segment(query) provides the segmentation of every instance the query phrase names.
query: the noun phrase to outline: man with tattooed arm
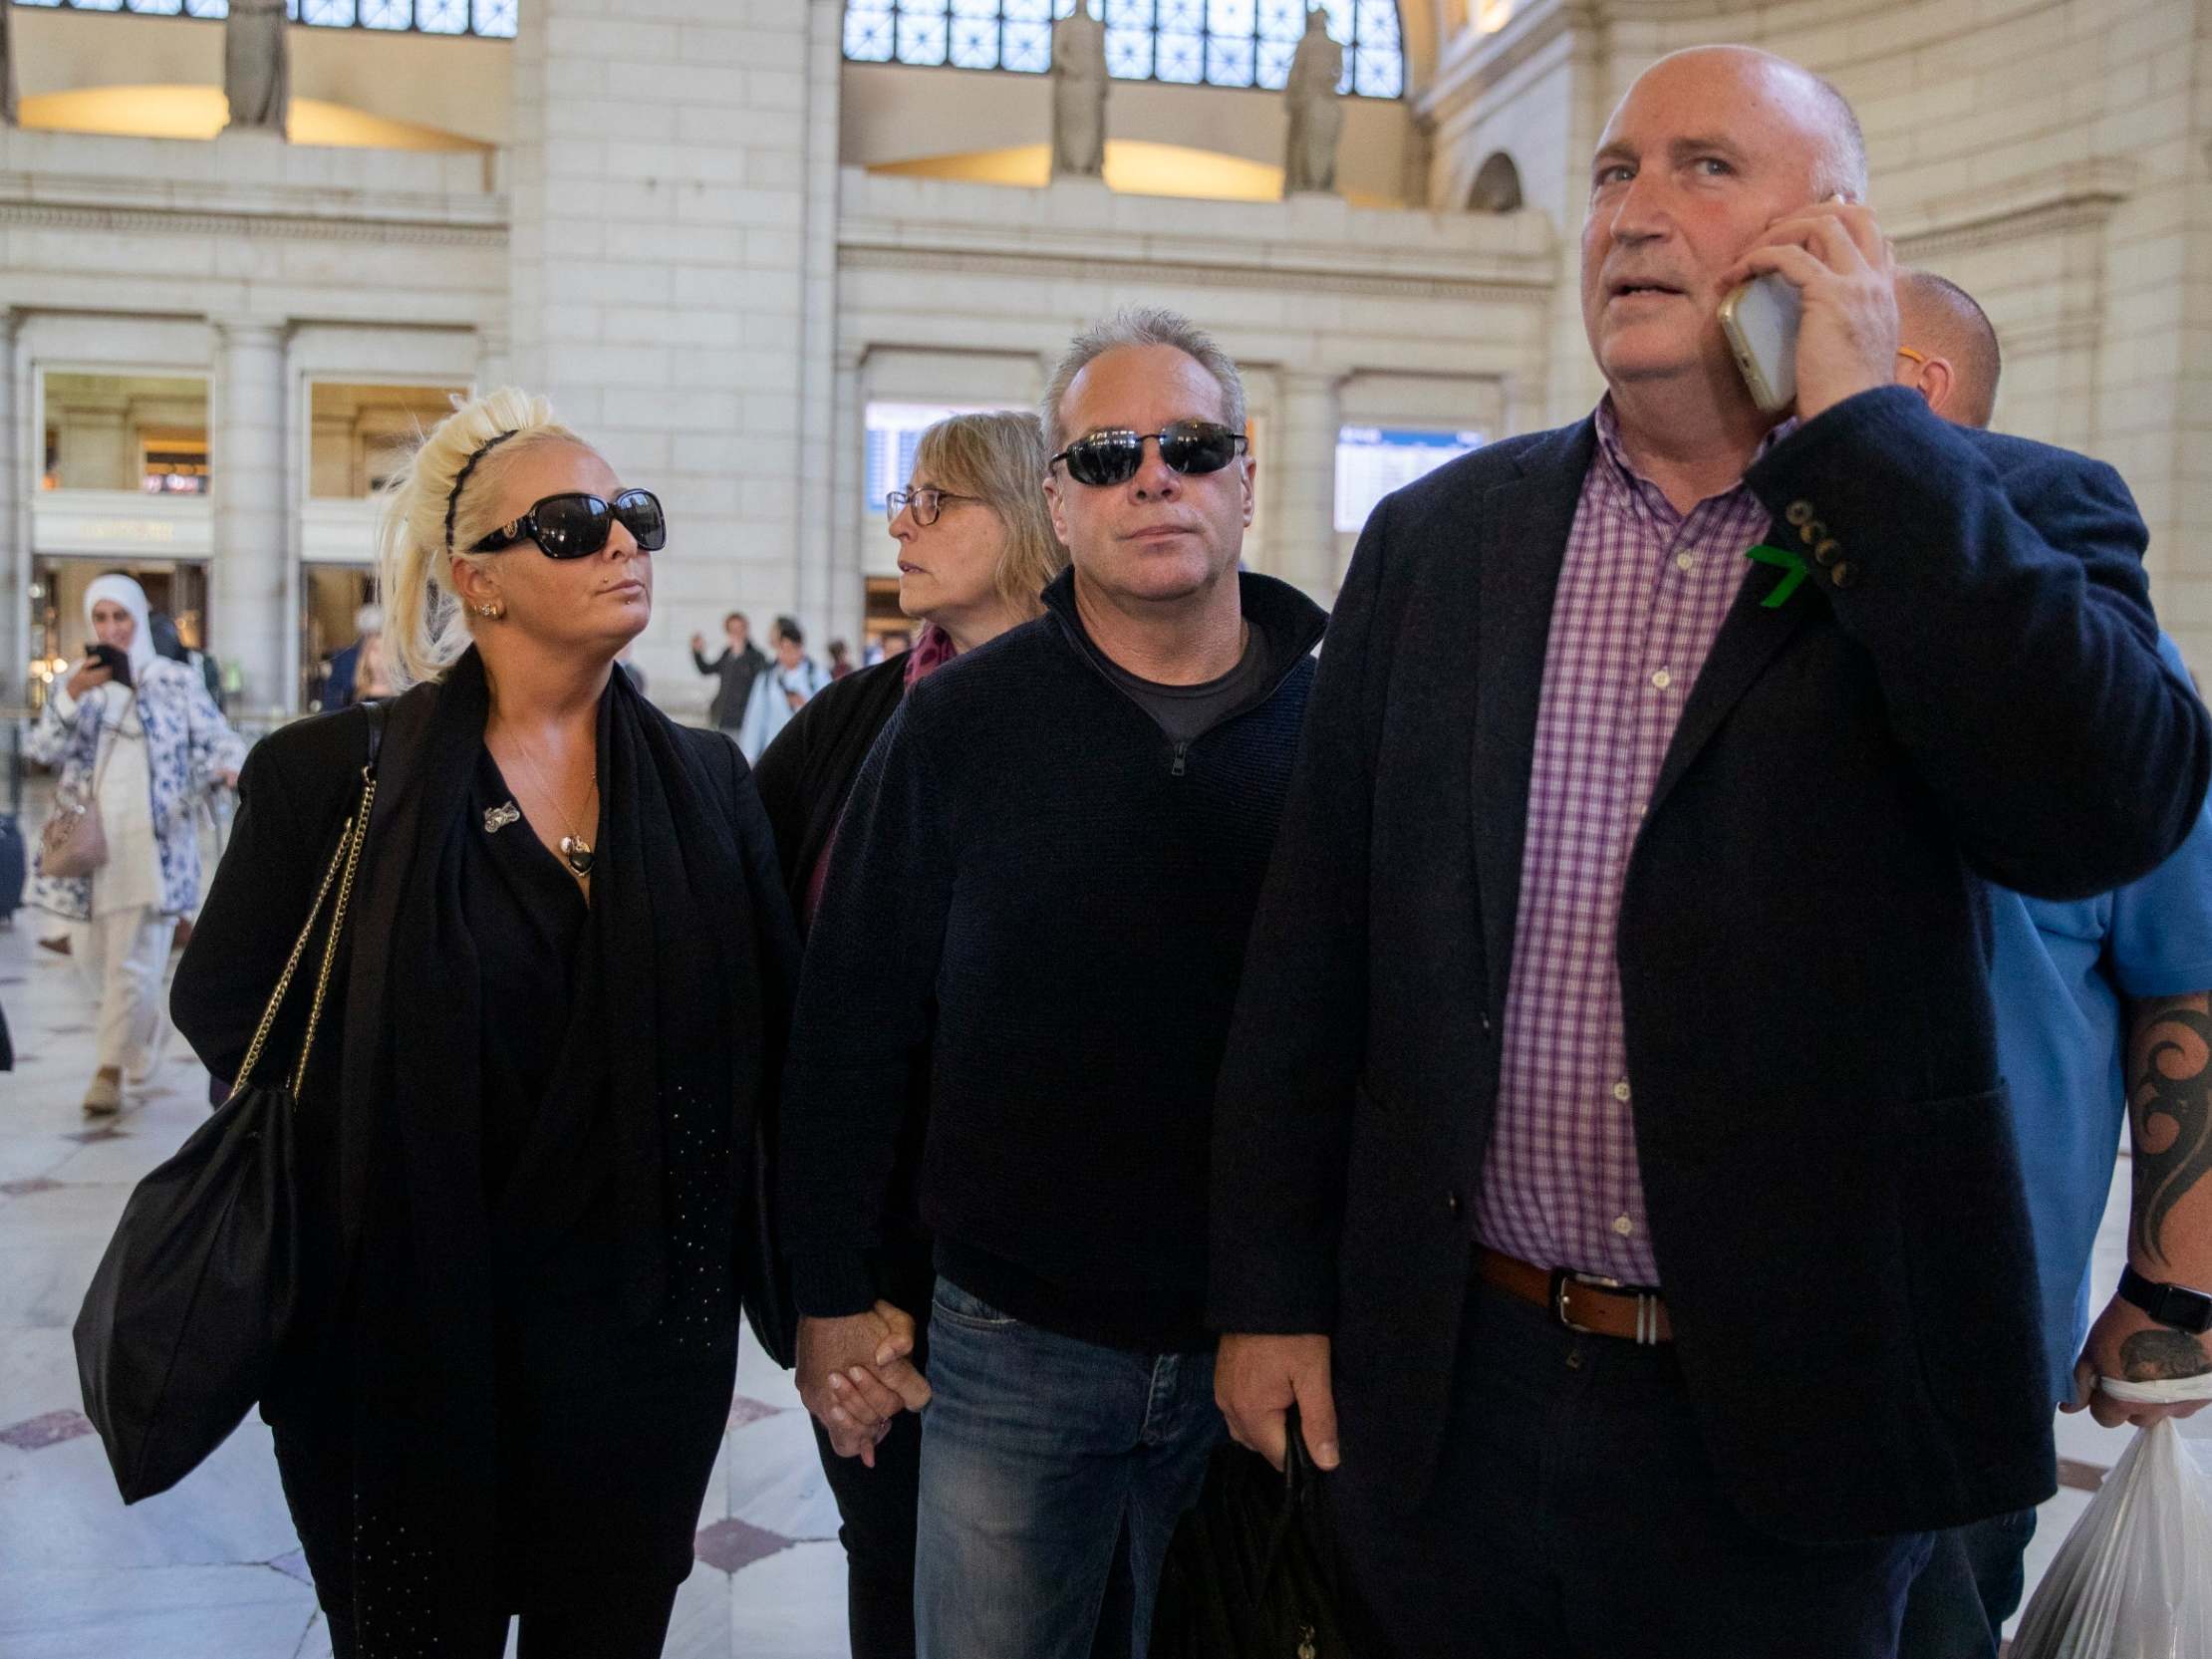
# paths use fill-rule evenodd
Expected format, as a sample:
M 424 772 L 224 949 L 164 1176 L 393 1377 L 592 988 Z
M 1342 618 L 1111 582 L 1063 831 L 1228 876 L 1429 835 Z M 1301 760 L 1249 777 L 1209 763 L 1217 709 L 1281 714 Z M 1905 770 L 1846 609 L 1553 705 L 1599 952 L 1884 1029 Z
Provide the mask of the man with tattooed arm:
M 2117 1290 L 2091 1326 L 2090 1257 L 2115 1162 L 2124 1100 L 2134 1147 L 2129 1266 L 2148 1283 L 2212 1289 L 2212 810 L 2202 811 L 2184 844 L 2149 875 L 2110 893 L 2069 904 L 1990 889 L 1994 943 L 1992 973 L 2001 1069 L 2009 1083 L 2034 1236 L 2052 1393 L 2067 1411 L 2088 1409 L 2103 1426 L 2193 1414 L 2202 1405 L 2128 1405 L 2095 1391 L 2098 1374 L 2142 1382 L 2212 1373 L 2212 1337 L 2165 1323 Z M 1989 1659 L 2024 1592 L 2023 1555 L 2037 1523 L 2029 1508 L 1959 1526 L 1941 1535 L 1908 1596 L 1901 1659 Z M 1979 305 L 1960 288 L 1928 272 L 1900 272 L 1898 382 L 1919 391 L 1935 414 L 1965 425 L 1989 425 L 2001 368 L 1998 337 Z M 2177 675 L 2187 673 L 2173 642 L 2160 636 L 2160 654 Z M 2191 1324 L 2182 1304 L 2159 1310 Z

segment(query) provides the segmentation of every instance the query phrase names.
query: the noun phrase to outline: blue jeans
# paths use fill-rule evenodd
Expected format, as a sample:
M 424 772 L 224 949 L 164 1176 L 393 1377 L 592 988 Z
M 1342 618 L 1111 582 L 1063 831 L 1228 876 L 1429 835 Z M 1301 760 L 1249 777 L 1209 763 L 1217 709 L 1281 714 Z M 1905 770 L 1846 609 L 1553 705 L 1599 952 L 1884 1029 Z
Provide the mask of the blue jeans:
M 1134 1593 L 1114 1614 L 1132 1619 L 1127 1652 L 1145 1659 L 1163 1559 L 1177 1521 L 1197 1499 L 1210 1454 L 1225 1432 L 1214 1401 L 1212 1353 L 1140 1354 L 1081 1341 L 1017 1321 L 940 1277 L 934 1299 L 929 1377 L 934 1399 L 923 1415 L 915 1609 L 919 1659 L 1090 1659 L 1120 1542 L 1125 1544 Z
M 2037 1527 L 2037 1511 L 2029 1510 L 1993 1517 L 1939 1533 L 1929 1562 L 1916 1578 L 1908 1592 L 1899 1659 L 1996 1659 L 2003 1625 L 2020 1606 L 2024 1589 L 2024 1555 Z

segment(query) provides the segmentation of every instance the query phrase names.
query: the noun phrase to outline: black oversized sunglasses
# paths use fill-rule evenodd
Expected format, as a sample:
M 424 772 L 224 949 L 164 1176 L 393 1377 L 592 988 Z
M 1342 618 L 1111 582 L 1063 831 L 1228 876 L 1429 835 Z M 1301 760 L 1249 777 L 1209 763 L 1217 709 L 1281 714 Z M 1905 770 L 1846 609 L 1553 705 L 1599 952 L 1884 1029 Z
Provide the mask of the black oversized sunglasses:
M 620 492 L 611 502 L 587 493 L 561 493 L 539 500 L 521 517 L 482 537 L 470 551 L 493 552 L 532 539 L 547 558 L 562 560 L 588 557 L 603 551 L 618 520 L 630 531 L 642 551 L 659 551 L 666 545 L 667 525 L 662 505 L 654 494 L 641 488 Z
M 1086 434 L 1052 457 L 1053 462 L 1065 461 L 1070 476 L 1082 484 L 1101 487 L 1120 484 L 1135 476 L 1141 465 L 1145 439 L 1157 439 L 1162 459 L 1172 470 L 1185 475 L 1211 474 L 1228 466 L 1246 443 L 1244 435 L 1221 423 L 1194 419 L 1173 422 L 1159 432 L 1146 434 L 1127 429 L 1107 429 Z

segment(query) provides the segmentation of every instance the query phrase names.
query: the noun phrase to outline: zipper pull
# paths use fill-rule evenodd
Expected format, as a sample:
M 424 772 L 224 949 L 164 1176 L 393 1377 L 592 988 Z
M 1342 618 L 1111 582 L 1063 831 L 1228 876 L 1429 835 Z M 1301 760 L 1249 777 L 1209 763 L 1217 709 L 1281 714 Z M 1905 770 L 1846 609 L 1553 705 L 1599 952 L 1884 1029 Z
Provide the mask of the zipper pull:
M 1180 778 L 1186 775 L 1186 759 L 1189 743 L 1180 740 L 1175 746 L 1171 770 L 1171 776 Z

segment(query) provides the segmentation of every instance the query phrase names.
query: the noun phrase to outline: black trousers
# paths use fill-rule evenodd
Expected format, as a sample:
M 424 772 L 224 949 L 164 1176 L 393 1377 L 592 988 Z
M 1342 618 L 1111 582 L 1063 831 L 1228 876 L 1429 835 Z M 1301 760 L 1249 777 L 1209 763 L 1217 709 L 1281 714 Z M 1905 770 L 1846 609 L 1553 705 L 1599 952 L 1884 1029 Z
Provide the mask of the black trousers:
M 578 1604 L 523 1611 L 519 1616 L 518 1659 L 660 1659 L 679 1586 L 674 1583 L 637 1583 L 623 1581 Z M 441 1632 L 446 1650 L 459 1659 L 501 1659 L 512 1613 L 487 1606 L 465 1629 L 449 1628 Z M 335 1659 L 356 1659 L 358 1648 L 351 1615 L 326 1611 Z
M 820 1423 L 812 1424 L 824 1473 L 841 1516 L 839 1538 L 847 1554 L 848 1620 L 852 1659 L 915 1659 L 914 1586 L 922 1419 L 902 1410 L 876 1451 L 874 1468 L 836 1455 Z M 927 1242 L 902 1240 L 902 1246 L 887 1252 L 879 1265 L 887 1299 L 916 1318 L 917 1332 L 913 1363 L 926 1370 L 935 1269 Z
M 1927 1533 L 1834 1546 L 1789 1543 L 1752 1529 L 1718 1489 L 1671 1348 L 1570 1332 L 1544 1311 L 1478 1282 L 1469 1295 L 1440 1478 L 1425 1505 L 1408 1516 L 1385 1494 L 1359 1484 L 1357 1435 L 1346 1433 L 1344 1470 L 1331 1481 L 1346 1561 L 1375 1631 L 1374 1652 L 1410 1659 L 1894 1659 L 1906 1589 L 1930 1550 Z
M 848 1619 L 852 1659 L 912 1659 L 915 1654 L 914 1578 L 922 1420 L 913 1412 L 900 1412 L 884 1441 L 877 1446 L 875 1468 L 836 1455 L 820 1422 L 812 1423 L 821 1461 L 841 1518 L 839 1537 L 847 1556 Z

